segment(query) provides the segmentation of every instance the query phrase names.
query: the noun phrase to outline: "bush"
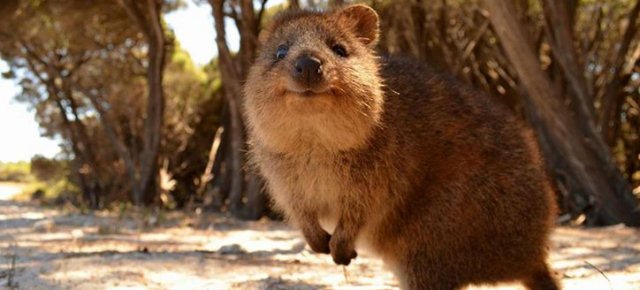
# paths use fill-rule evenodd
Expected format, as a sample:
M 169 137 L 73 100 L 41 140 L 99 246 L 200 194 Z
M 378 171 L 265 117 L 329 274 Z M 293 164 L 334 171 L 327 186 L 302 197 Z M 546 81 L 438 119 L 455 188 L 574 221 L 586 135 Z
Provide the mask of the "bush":
M 34 180 L 34 179 L 30 172 L 30 164 L 25 161 L 20 161 L 18 162 L 0 162 L 0 182 L 29 182 Z
M 30 172 L 37 180 L 45 182 L 50 182 L 60 178 L 64 177 L 64 174 L 66 166 L 66 162 L 52 158 L 48 158 L 40 155 L 35 155 L 31 160 L 30 168 Z

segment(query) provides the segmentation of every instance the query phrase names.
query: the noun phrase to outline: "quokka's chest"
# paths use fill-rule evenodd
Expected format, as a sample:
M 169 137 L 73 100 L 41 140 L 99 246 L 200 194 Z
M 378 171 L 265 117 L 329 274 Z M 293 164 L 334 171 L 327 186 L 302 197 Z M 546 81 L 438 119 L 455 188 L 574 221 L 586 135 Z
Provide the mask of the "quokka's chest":
M 300 191 L 306 195 L 310 195 L 319 198 L 319 194 L 327 197 L 336 195 L 346 187 L 349 187 L 349 182 L 351 179 L 347 164 L 336 161 L 332 159 L 309 158 L 300 160 L 291 160 L 287 171 L 283 173 L 289 176 L 295 176 L 293 183 Z
M 262 166 L 265 170 L 265 175 L 276 188 L 272 188 L 275 194 L 285 194 L 289 195 L 299 202 L 315 204 L 315 207 L 321 207 L 332 204 L 334 205 L 339 202 L 341 194 L 348 193 L 352 179 L 348 163 L 339 161 L 332 158 L 325 158 L 310 156 L 272 156 L 272 158 L 265 159 Z

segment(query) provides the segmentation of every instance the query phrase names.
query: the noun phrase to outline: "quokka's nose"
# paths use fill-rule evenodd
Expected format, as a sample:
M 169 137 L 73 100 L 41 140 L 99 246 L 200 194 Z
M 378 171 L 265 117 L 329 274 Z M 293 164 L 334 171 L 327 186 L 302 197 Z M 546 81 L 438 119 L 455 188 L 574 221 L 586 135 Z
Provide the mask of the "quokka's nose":
M 293 76 L 299 81 L 308 86 L 314 85 L 318 83 L 322 80 L 322 64 L 321 60 L 315 57 L 308 55 L 303 55 L 297 59 L 294 66 Z

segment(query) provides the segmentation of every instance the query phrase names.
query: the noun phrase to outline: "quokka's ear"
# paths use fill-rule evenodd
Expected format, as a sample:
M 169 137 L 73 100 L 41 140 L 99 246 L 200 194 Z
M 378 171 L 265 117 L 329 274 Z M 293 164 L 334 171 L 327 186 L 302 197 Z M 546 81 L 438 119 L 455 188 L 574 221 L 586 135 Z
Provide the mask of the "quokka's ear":
M 345 21 L 350 26 L 353 33 L 366 45 L 371 46 L 375 46 L 377 42 L 379 33 L 379 18 L 377 12 L 369 6 L 361 4 L 354 4 L 356 5 L 351 5 L 336 11 L 340 21 Z

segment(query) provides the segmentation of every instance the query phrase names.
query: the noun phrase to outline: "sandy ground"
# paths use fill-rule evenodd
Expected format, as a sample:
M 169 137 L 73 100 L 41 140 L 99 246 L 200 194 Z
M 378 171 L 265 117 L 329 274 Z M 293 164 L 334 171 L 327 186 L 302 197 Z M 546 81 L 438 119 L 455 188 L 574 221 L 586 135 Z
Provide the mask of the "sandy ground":
M 362 253 L 355 263 L 345 269 L 334 265 L 329 256 L 312 254 L 297 232 L 284 224 L 271 221 L 243 222 L 220 215 L 172 213 L 168 214 L 136 213 L 119 214 L 98 212 L 89 214 L 45 208 L 32 204 L 0 200 L 0 288 L 35 289 L 397 289 L 397 283 L 391 273 L 385 270 L 380 262 Z M 598 229 L 558 227 L 553 236 L 552 264 L 566 289 L 640 289 L 640 231 L 619 226 Z M 498 287 L 472 287 L 468 289 L 524 289 L 517 285 L 502 285 Z
M 19 183 L 0 182 L 0 200 L 8 200 L 22 192 L 24 185 Z

